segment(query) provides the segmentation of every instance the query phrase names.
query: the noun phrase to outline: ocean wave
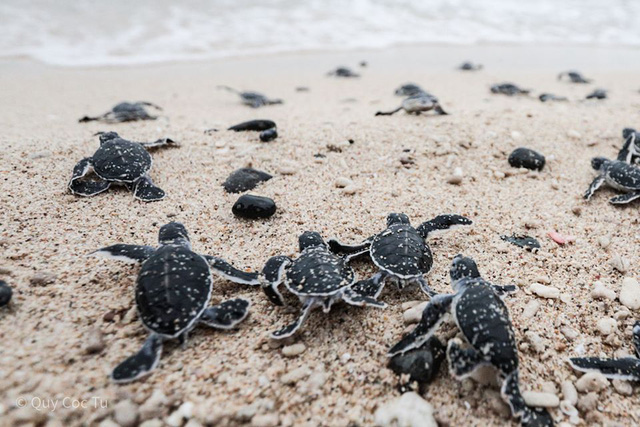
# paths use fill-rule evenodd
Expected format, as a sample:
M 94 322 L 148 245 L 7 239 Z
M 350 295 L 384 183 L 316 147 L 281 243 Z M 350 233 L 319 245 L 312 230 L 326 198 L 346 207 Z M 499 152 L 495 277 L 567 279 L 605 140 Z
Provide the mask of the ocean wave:
M 457 44 L 500 43 L 531 44 L 535 43 L 628 46 L 640 46 L 640 0 L 541 0 L 534 2 L 515 0 L 268 0 L 187 0 L 183 1 L 155 0 L 111 0 L 107 2 L 80 0 L 59 1 L 45 0 L 3 0 L 0 4 L 0 26 L 4 29 L 0 42 L 0 57 L 29 57 L 46 63 L 67 66 L 92 66 L 182 61 L 282 52 L 379 48 L 405 44 Z

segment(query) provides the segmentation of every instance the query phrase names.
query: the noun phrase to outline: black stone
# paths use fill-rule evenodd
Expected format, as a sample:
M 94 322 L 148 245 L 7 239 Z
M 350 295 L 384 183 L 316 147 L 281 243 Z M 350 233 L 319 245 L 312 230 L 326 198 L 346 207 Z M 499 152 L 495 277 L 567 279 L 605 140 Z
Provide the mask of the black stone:
M 590 94 L 586 96 L 586 99 L 606 99 L 607 97 L 607 93 L 605 90 L 601 89 L 596 89 Z
M 271 128 L 260 133 L 259 137 L 262 142 L 269 142 L 275 140 L 278 136 L 277 130 L 275 128 Z
M 245 122 L 232 126 L 227 130 L 232 130 L 237 132 L 242 131 L 262 131 L 276 127 L 276 122 L 269 120 L 253 120 Z
M 533 251 L 542 248 L 538 240 L 532 237 L 524 235 L 518 235 L 514 234 L 511 236 L 504 235 L 500 238 L 506 241 L 517 246 L 524 248 L 529 251 Z
M 541 154 L 533 150 L 521 147 L 514 150 L 509 156 L 508 160 L 509 164 L 513 167 L 520 168 L 524 168 L 532 170 L 542 170 L 545 164 L 545 157 Z
M 441 364 L 445 357 L 445 347 L 437 337 L 433 336 L 420 347 L 395 356 L 391 359 L 388 366 L 396 375 L 409 374 L 409 383 L 416 381 L 421 388 L 431 382 L 437 373 Z M 409 389 L 409 384 L 401 384 L 401 390 L 405 391 Z
M 240 197 L 232 207 L 232 211 L 234 215 L 244 218 L 252 219 L 265 218 L 271 217 L 276 211 L 276 203 L 270 198 L 246 194 Z
M 259 183 L 267 181 L 273 177 L 268 173 L 251 168 L 241 168 L 230 174 L 223 184 L 225 191 L 229 193 L 238 193 L 254 189 Z
M 358 74 L 354 72 L 350 69 L 346 67 L 339 67 L 333 71 L 328 74 L 333 75 L 334 75 L 338 77 L 359 77 L 359 74 Z
M 0 307 L 2 307 L 6 305 L 10 302 L 12 295 L 12 288 L 8 286 L 8 284 L 4 281 L 0 280 Z

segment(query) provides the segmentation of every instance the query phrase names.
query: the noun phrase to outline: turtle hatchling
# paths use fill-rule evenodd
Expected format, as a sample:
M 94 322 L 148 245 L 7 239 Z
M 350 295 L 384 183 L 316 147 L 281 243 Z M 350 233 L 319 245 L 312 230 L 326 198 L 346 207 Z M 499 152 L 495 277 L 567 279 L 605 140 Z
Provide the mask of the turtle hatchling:
M 207 308 L 212 291 L 213 284 L 212 271 L 236 283 L 255 285 L 259 283 L 255 273 L 247 273 L 236 269 L 222 259 L 211 256 L 203 256 L 192 251 L 187 229 L 180 223 L 172 222 L 161 227 L 159 234 L 159 247 L 119 244 L 103 248 L 92 254 L 108 257 L 128 262 L 142 264 L 136 283 L 135 297 L 138 314 L 144 326 L 150 334 L 139 352 L 120 363 L 112 372 L 111 379 L 115 382 L 121 383 L 130 382 L 148 374 L 157 366 L 162 352 L 163 340 L 178 339 L 185 345 L 189 332 L 199 323 L 218 329 L 230 329 L 247 317 L 250 302 L 241 298 L 232 299 Z
M 605 183 L 609 186 L 617 190 L 627 193 L 614 197 L 608 201 L 612 204 L 625 204 L 640 198 L 640 168 L 619 160 L 610 160 L 603 157 L 592 158 L 591 165 L 599 173 L 590 185 L 584 195 L 584 200 L 589 200 L 594 193 Z
M 246 91 L 248 92 L 239 91 L 230 87 L 226 86 L 217 86 L 221 89 L 224 89 L 234 93 L 240 96 L 242 103 L 249 106 L 253 108 L 258 108 L 264 106 L 277 104 L 281 104 L 284 102 L 280 99 L 271 99 L 260 93 L 256 92 Z
M 147 102 L 138 102 L 132 103 L 126 102 L 122 102 L 113 107 L 112 110 L 99 116 L 92 117 L 86 116 L 80 119 L 79 122 L 100 121 L 107 123 L 114 123 L 144 120 L 153 120 L 157 119 L 157 116 L 153 116 L 148 113 L 145 107 L 151 107 L 161 111 L 162 109 L 157 105 Z
M 461 64 L 458 68 L 459 70 L 466 71 L 476 71 L 481 70 L 483 66 L 480 64 L 475 64 L 471 62 L 467 61 Z
M 589 357 L 569 358 L 570 365 L 576 370 L 582 372 L 598 372 L 610 379 L 616 379 L 632 381 L 640 381 L 640 321 L 636 321 L 632 330 L 633 336 L 633 341 L 636 357 L 611 358 Z
M 582 75 L 582 74 L 576 71 L 566 71 L 568 72 L 563 72 L 558 75 L 558 80 L 562 80 L 565 76 L 569 79 L 570 82 L 575 83 L 589 83 L 592 81 L 589 79 L 585 79 Z
M 599 100 L 606 99 L 608 95 L 607 96 L 607 91 L 603 89 L 596 89 L 591 93 L 586 96 L 586 99 L 597 99 Z
M 530 90 L 522 89 L 516 85 L 512 83 L 503 83 L 501 84 L 497 84 L 490 87 L 491 92 L 495 94 L 502 94 L 511 96 L 518 95 L 526 95 L 530 93 Z
M 625 162 L 631 164 L 636 164 L 640 163 L 640 146 L 637 144 L 640 144 L 640 135 L 635 129 L 631 128 L 624 128 L 623 131 L 623 138 L 625 142 L 623 146 L 618 155 L 617 160 Z
M 437 98 L 425 92 L 420 93 L 409 97 L 402 101 L 401 106 L 394 110 L 385 112 L 380 111 L 375 114 L 376 116 L 387 115 L 392 115 L 401 110 L 405 110 L 409 114 L 419 115 L 423 112 L 426 112 L 432 110 L 439 115 L 447 115 L 440 105 Z
M 354 271 L 343 258 L 339 257 L 331 252 L 318 232 L 307 231 L 299 236 L 299 244 L 300 254 L 295 260 L 285 256 L 276 256 L 269 259 L 261 272 L 260 277 L 263 289 L 270 301 L 277 305 L 284 306 L 284 300 L 277 287 L 283 282 L 289 291 L 300 299 L 303 305 L 299 317 L 292 323 L 272 333 L 271 337 L 275 339 L 282 339 L 293 335 L 303 324 L 312 308 L 320 305 L 325 313 L 329 312 L 334 302 L 342 300 L 351 305 L 383 308 L 387 305 L 365 295 L 360 295 L 351 288 L 355 281 L 356 276 Z
M 93 156 L 84 158 L 75 165 L 68 187 L 72 194 L 88 197 L 104 192 L 113 184 L 123 185 L 133 192 L 136 199 L 146 202 L 161 200 L 165 197 L 165 192 L 154 184 L 148 174 L 152 166 L 152 158 L 146 149 L 157 147 L 177 145 L 173 140 L 166 138 L 151 142 L 134 142 L 123 139 L 115 132 L 99 132 L 100 146 Z M 92 172 L 99 180 L 88 180 L 82 179 Z
M 330 76 L 343 77 L 352 78 L 356 77 L 360 77 L 360 75 L 354 72 L 350 69 L 347 67 L 341 66 L 332 71 L 331 71 L 327 74 Z
M 440 215 L 413 228 L 407 215 L 403 213 L 392 213 L 387 216 L 387 229 L 367 239 L 360 244 L 350 245 L 342 243 L 335 239 L 328 240 L 329 246 L 334 253 L 344 256 L 346 260 L 367 254 L 380 271 L 372 277 L 358 282 L 352 287 L 357 293 L 376 299 L 384 287 L 386 281 L 394 282 L 399 290 L 410 284 L 417 284 L 423 292 L 429 296 L 435 295 L 434 291 L 430 288 L 425 277 L 431 270 L 433 263 L 432 251 L 426 242 L 428 237 L 439 231 L 445 231 L 463 225 L 471 225 L 472 221 L 464 216 L 456 215 Z
M 432 337 L 435 331 L 445 318 L 445 314 L 450 313 L 468 345 L 464 349 L 462 340 L 455 338 L 449 341 L 446 352 L 451 374 L 459 380 L 469 377 L 480 366 L 493 366 L 497 371 L 497 378 L 501 385 L 501 396 L 509 405 L 514 416 L 519 418 L 523 426 L 553 426 L 553 421 L 549 413 L 544 409 L 534 409 L 526 405 L 519 388 L 519 361 L 515 336 L 507 307 L 501 298 L 515 290 L 516 286 L 500 286 L 492 284 L 482 278 L 473 259 L 459 255 L 454 258 L 450 270 L 451 281 L 455 294 L 441 294 L 433 297 L 424 310 L 419 324 L 388 351 L 388 356 L 393 357 L 419 347 Z

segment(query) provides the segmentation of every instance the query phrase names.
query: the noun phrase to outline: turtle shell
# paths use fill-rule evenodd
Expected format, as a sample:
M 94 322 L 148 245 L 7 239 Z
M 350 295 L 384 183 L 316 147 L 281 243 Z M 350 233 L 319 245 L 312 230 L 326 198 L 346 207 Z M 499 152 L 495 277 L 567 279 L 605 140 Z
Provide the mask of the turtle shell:
M 301 296 L 329 296 L 335 294 L 344 288 L 351 285 L 355 280 L 355 274 L 352 268 L 347 264 L 343 258 L 339 257 L 332 253 L 325 247 L 314 247 L 306 250 L 297 258 L 287 270 L 285 284 L 290 291 L 295 294 Z
M 477 351 L 486 356 L 491 363 L 503 373 L 510 373 L 518 368 L 518 357 L 515 337 L 507 308 L 503 301 L 498 297 L 488 283 L 481 279 L 477 280 L 472 279 L 455 299 L 453 309 L 456 322 L 467 340 Z
M 636 167 L 620 161 L 616 161 L 612 163 L 607 172 L 608 178 L 616 184 L 612 185 L 611 181 L 609 183 L 611 186 L 621 190 L 633 190 L 640 189 L 640 169 Z
M 407 224 L 393 224 L 381 233 L 374 237 L 370 250 L 370 255 L 373 262 L 382 270 L 396 277 L 403 279 L 415 278 L 426 274 L 431 270 L 433 263 L 431 250 L 419 234 L 416 229 Z
M 142 145 L 119 138 L 103 143 L 93 156 L 92 160 L 95 173 L 101 178 L 107 181 L 112 181 L 129 183 L 134 182 L 144 175 L 151 169 L 152 163 L 152 159 L 150 155 Z
M 136 301 L 139 315 L 144 325 L 150 330 L 167 337 L 176 337 L 192 327 L 207 306 L 209 301 L 213 282 L 209 266 L 203 257 L 182 246 L 165 245 L 161 247 L 148 259 L 143 264 L 137 280 L 136 291 Z

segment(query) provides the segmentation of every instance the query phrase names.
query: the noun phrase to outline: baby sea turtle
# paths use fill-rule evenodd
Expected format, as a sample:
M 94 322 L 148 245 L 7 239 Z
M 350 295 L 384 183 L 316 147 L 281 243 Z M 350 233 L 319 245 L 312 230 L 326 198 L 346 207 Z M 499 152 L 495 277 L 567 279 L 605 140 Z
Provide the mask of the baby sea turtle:
M 548 93 L 544 93 L 539 96 L 539 98 L 541 102 L 554 101 L 568 101 L 568 97 L 558 96 Z
M 570 358 L 569 362 L 574 369 L 581 372 L 599 372 L 606 377 L 610 379 L 615 379 L 635 381 L 640 381 L 640 321 L 636 321 L 632 330 L 633 336 L 633 341 L 636 357 L 611 358 L 589 357 L 584 357 Z
M 299 317 L 292 323 L 272 333 L 271 337 L 275 339 L 282 339 L 293 335 L 301 326 L 314 306 L 322 306 L 324 313 L 329 312 L 333 303 L 341 299 L 351 305 L 383 308 L 387 305 L 369 297 L 361 295 L 351 289 L 356 279 L 355 272 L 347 263 L 345 259 L 337 256 L 331 252 L 319 233 L 308 231 L 299 236 L 299 244 L 300 254 L 295 260 L 285 256 L 276 256 L 269 259 L 262 270 L 260 277 L 263 289 L 270 301 L 277 305 L 284 306 L 284 300 L 277 287 L 283 282 L 287 290 L 299 298 L 303 305 Z
M 640 198 L 640 170 L 637 166 L 631 165 L 623 161 L 617 160 L 612 161 L 603 157 L 597 157 L 592 159 L 591 164 L 594 169 L 600 173 L 592 182 L 584 195 L 584 199 L 589 200 L 596 190 L 597 190 L 605 183 L 615 189 L 625 192 L 626 194 L 620 195 L 612 198 L 608 201 L 613 204 L 625 204 Z
M 568 72 L 563 72 L 558 75 L 558 80 L 562 80 L 565 76 L 573 83 L 589 83 L 592 81 L 589 79 L 585 79 L 579 72 L 575 71 L 566 71 Z
M 631 164 L 636 164 L 640 163 L 640 146 L 638 145 L 640 142 L 640 135 L 635 129 L 631 128 L 624 128 L 622 134 L 623 132 L 623 138 L 625 142 L 623 146 L 618 155 L 617 160 L 625 162 Z
M 607 91 L 603 89 L 596 89 L 591 93 L 586 96 L 586 99 L 596 99 L 600 100 L 608 98 L 607 97 Z
M 427 93 L 422 92 L 416 95 L 411 96 L 402 101 L 401 106 L 394 110 L 386 112 L 382 112 L 380 111 L 375 114 L 376 116 L 385 115 L 392 115 L 401 110 L 405 110 L 409 114 L 419 115 L 423 112 L 434 110 L 439 115 L 447 115 L 440 105 L 437 98 Z
M 175 145 L 173 140 L 166 138 L 151 142 L 134 142 L 123 139 L 115 132 L 99 132 L 100 146 L 93 156 L 82 159 L 74 168 L 68 187 L 72 194 L 88 197 L 104 192 L 113 184 L 124 185 L 134 192 L 134 197 L 139 200 L 147 202 L 160 200 L 165 197 L 165 191 L 154 185 L 148 174 L 152 166 L 152 158 L 146 149 L 157 147 Z M 98 181 L 86 180 L 81 179 L 93 172 L 99 179 Z
M 230 87 L 226 86 L 218 86 L 218 88 L 227 90 L 236 94 L 240 96 L 242 103 L 249 106 L 253 108 L 258 108 L 264 106 L 277 104 L 281 104 L 284 102 L 280 99 L 271 99 L 260 93 L 248 91 L 246 92 L 239 91 Z
M 432 253 L 426 241 L 429 236 L 461 225 L 472 225 L 472 220 L 459 215 L 440 215 L 423 223 L 416 228 L 412 227 L 408 216 L 403 213 L 392 213 L 387 216 L 387 228 L 380 233 L 367 239 L 362 244 L 350 245 L 344 244 L 335 239 L 328 240 L 329 246 L 334 253 L 344 255 L 346 260 L 362 255 L 367 254 L 380 271 L 369 279 L 357 282 L 352 288 L 359 293 L 376 299 L 384 287 L 386 281 L 394 282 L 399 290 L 410 284 L 417 284 L 424 293 L 430 296 L 436 295 L 434 291 L 430 288 L 425 277 L 431 270 L 433 263 Z
M 401 86 L 395 90 L 394 94 L 398 96 L 413 96 L 425 93 L 428 93 L 419 86 L 412 83 L 408 83 Z
M 360 75 L 354 72 L 350 69 L 347 67 L 341 66 L 332 71 L 330 71 L 327 75 L 331 76 L 342 77 L 352 78 L 356 77 L 360 77 Z
M 79 122 L 100 121 L 108 123 L 115 123 L 142 120 L 153 120 L 157 119 L 157 116 L 152 116 L 147 112 L 145 107 L 151 107 L 161 111 L 162 109 L 157 105 L 147 102 L 136 102 L 134 103 L 124 102 L 118 104 L 112 108 L 112 110 L 102 115 L 93 117 L 86 116 L 80 119 Z
M 500 286 L 492 284 L 482 278 L 473 259 L 459 255 L 454 258 L 450 271 L 452 286 L 455 293 L 438 295 L 432 298 L 424 310 L 419 324 L 389 351 L 388 356 L 392 357 L 419 347 L 432 336 L 437 328 L 443 321 L 446 313 L 450 313 L 469 346 L 462 349 L 462 341 L 457 338 L 450 340 L 447 347 L 447 355 L 451 374 L 459 380 L 469 377 L 478 367 L 489 365 L 497 369 L 497 380 L 502 383 L 501 392 L 502 398 L 510 405 L 512 414 L 520 419 L 523 426 L 552 426 L 554 421 L 545 409 L 534 409 L 526 405 L 519 389 L 519 363 L 516 340 L 508 310 L 501 297 L 516 290 L 516 286 Z
M 504 83 L 500 84 L 497 84 L 490 87 L 491 92 L 495 94 L 502 94 L 511 96 L 523 94 L 522 95 L 530 94 L 530 90 L 522 89 L 516 85 L 512 83 Z
M 484 67 L 480 64 L 475 64 L 471 62 L 467 61 L 461 64 L 458 68 L 459 70 L 466 71 L 477 71 L 483 68 Z
M 161 227 L 159 234 L 159 247 L 117 244 L 98 250 L 93 254 L 142 264 L 136 283 L 135 298 L 139 317 L 150 334 L 139 352 L 120 363 L 112 372 L 111 379 L 119 383 L 130 382 L 148 374 L 157 366 L 162 352 L 163 340 L 178 339 L 185 345 L 190 330 L 200 323 L 219 329 L 231 329 L 247 316 L 250 302 L 241 298 L 232 299 L 207 308 L 212 291 L 213 281 L 211 270 L 237 283 L 257 284 L 257 275 L 237 270 L 221 259 L 210 256 L 203 256 L 192 251 L 187 229 L 180 223 L 172 222 Z

